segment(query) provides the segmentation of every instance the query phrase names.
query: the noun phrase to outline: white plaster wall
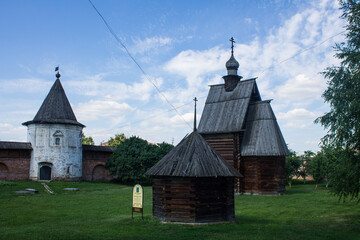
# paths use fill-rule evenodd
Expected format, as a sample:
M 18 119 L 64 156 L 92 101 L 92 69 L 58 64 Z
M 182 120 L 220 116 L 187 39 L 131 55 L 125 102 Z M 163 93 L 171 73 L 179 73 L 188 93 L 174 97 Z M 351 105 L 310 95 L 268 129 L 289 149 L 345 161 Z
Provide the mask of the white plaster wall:
M 34 180 L 38 180 L 40 176 L 39 173 L 39 163 L 52 163 L 51 180 L 60 179 L 76 180 L 82 177 L 82 142 L 81 135 L 82 127 L 73 125 L 55 124 L 32 124 L 28 126 L 28 142 L 31 142 L 33 148 L 30 166 L 30 179 Z M 60 145 L 55 145 L 55 138 L 60 137 Z M 59 135 L 63 136 L 54 136 L 54 134 Z M 70 171 L 67 171 L 68 167 Z

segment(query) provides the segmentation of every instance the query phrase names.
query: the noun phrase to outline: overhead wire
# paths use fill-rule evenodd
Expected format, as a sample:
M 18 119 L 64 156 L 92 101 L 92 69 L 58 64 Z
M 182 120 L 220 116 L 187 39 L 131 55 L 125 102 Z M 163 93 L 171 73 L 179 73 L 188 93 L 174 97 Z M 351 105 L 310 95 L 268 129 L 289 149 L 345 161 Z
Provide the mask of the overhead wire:
M 318 44 L 315 44 L 310 47 L 300 51 L 293 55 L 270 66 L 264 69 L 258 74 L 259 76 L 261 75 L 268 70 L 273 68 L 295 57 L 296 57 L 301 54 L 305 52 L 315 48 L 323 44 L 329 40 L 337 36 L 346 32 L 346 30 L 343 31 L 338 33 L 324 40 Z
M 163 98 L 175 111 L 190 128 L 192 129 L 192 127 L 177 110 L 174 106 L 160 90 L 154 82 L 150 79 L 148 75 L 141 66 L 132 55 L 128 49 L 125 45 L 117 35 L 112 29 L 111 27 L 105 19 L 92 2 L 91 0 L 88 0 L 94 9 L 98 14 L 101 18 L 108 29 L 109 31 L 120 45 L 124 48 L 129 57 L 130 57 L 140 70 L 148 81 L 152 84 L 157 91 L 159 95 L 163 97 Z
M 165 114 L 165 113 L 173 111 L 175 109 L 169 109 L 156 114 L 151 115 L 146 118 L 141 119 L 133 121 L 129 123 L 114 127 L 115 128 L 108 129 L 104 131 L 93 132 L 92 134 L 95 135 L 100 133 L 104 133 L 109 132 L 114 130 L 123 128 L 129 126 L 133 125 L 133 124 L 145 121 L 159 116 L 160 115 Z M 175 108 L 178 109 L 184 107 L 188 105 L 193 104 L 193 101 L 189 102 Z M 197 97 L 197 99 L 201 99 L 207 97 L 207 95 L 199 97 Z
M 193 102 L 187 103 L 178 107 L 175 107 L 160 90 L 156 84 L 150 79 L 148 74 L 144 70 L 141 66 L 132 55 L 126 46 L 112 29 L 111 27 L 102 15 L 98 10 L 91 0 L 88 0 L 89 2 L 100 17 L 106 26 L 109 31 L 115 39 L 124 49 L 128 55 L 140 70 L 145 77 L 154 87 L 158 93 L 167 103 L 172 109 L 162 112 L 165 113 L 174 110 L 191 129 L 192 127 L 184 118 L 177 109 L 188 105 Z M 303 53 L 315 48 L 323 44 L 329 40 L 337 36 L 346 32 L 346 30 L 343 31 L 331 36 L 328 38 L 317 44 L 315 44 L 310 47 L 300 51 L 291 56 L 272 65 L 266 68 L 259 72 L 259 76 L 268 70 L 271 69 L 300 55 Z M 155 117 L 159 115 L 152 115 L 152 116 L 139 120 L 108 130 L 106 131 L 110 131 L 112 130 L 121 128 L 132 125 L 132 124 L 141 122 Z M 92 134 L 97 134 L 96 132 Z M 204 97 L 199 97 L 202 98 Z

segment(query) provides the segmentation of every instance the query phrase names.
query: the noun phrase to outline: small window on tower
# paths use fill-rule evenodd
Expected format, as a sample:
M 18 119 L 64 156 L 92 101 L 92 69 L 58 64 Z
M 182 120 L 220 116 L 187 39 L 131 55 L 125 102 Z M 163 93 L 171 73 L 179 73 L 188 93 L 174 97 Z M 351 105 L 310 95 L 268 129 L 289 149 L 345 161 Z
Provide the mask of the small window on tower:
M 56 138 L 55 139 L 55 145 L 60 145 L 60 138 L 58 137 Z

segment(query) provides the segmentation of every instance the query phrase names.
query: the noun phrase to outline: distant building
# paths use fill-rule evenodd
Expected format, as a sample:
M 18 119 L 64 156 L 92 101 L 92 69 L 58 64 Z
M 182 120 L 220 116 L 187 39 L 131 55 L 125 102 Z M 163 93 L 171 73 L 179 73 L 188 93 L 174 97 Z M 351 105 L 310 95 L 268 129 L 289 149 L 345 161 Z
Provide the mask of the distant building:
M 232 46 L 231 58 L 226 62 L 227 75 L 223 77 L 225 83 L 211 86 L 199 124 L 198 131 L 214 149 L 243 175 L 243 178 L 237 180 L 236 189 L 237 192 L 247 194 L 281 194 L 285 192 L 285 156 L 289 154 L 287 147 L 270 104 L 270 100 L 262 100 L 257 86 L 255 78 L 244 80 L 237 73 L 239 65 L 233 55 L 233 48 Z
M 27 138 L 28 142 L 24 143 L 20 142 L 6 142 L 0 141 L 0 180 L 18 180 L 22 179 L 43 180 L 81 180 L 96 181 L 100 180 L 104 181 L 112 179 L 109 173 L 104 167 L 107 160 L 111 155 L 113 151 L 113 147 L 82 145 L 82 130 L 85 126 L 77 121 L 60 81 L 60 74 L 56 73 L 56 80 L 36 115 L 33 120 L 22 123 L 28 128 Z

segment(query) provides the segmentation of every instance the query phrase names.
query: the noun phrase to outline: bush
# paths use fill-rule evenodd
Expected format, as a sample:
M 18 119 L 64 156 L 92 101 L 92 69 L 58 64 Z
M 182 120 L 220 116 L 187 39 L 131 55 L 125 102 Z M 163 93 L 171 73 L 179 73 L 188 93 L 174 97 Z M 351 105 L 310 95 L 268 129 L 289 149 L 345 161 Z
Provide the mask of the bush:
M 127 184 L 139 183 L 143 184 L 147 184 L 151 181 L 148 177 L 144 176 L 144 173 L 155 164 L 169 152 L 173 147 L 171 144 L 164 143 L 158 144 L 150 144 L 145 140 L 134 136 L 124 140 L 122 144 L 118 145 L 115 151 L 109 160 L 106 165 L 112 175 L 117 175 L 120 182 Z

